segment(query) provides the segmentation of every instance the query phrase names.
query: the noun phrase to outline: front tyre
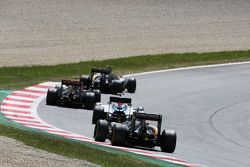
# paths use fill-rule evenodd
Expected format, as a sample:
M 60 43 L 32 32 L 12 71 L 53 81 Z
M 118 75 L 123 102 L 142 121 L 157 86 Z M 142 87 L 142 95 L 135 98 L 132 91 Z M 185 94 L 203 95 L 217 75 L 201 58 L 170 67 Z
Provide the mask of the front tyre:
M 176 137 L 176 132 L 173 130 L 163 130 L 162 135 L 160 137 L 160 144 L 161 150 L 162 152 L 173 153 L 175 149 L 176 145 L 177 135 Z
M 94 107 L 93 111 L 92 120 L 92 124 L 96 124 L 96 122 L 100 119 L 105 119 L 106 117 L 106 113 L 105 115 L 104 108 L 102 106 L 98 106 L 98 105 Z
M 94 137 L 95 141 L 104 142 L 106 140 L 108 133 L 108 122 L 105 120 L 98 120 L 95 127 L 94 133 Z

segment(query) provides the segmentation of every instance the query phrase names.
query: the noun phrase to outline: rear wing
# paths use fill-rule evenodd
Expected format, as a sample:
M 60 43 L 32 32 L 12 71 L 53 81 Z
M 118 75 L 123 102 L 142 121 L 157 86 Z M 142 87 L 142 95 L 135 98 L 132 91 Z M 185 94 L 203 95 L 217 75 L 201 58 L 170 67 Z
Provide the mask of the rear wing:
M 157 121 L 161 121 L 162 119 L 162 115 L 154 114 L 142 113 L 134 112 L 133 115 L 134 118 L 143 119 L 144 120 Z
M 130 116 L 132 115 L 132 111 L 131 100 L 130 98 L 126 98 L 114 97 L 111 96 L 110 98 L 109 105 L 108 113 L 112 114 L 113 112 L 117 111 L 124 112 L 127 116 L 129 115 Z
M 77 86 L 81 86 L 81 82 L 72 80 L 62 80 L 61 83 L 63 85 L 70 86 L 68 85 Z
M 142 113 L 134 112 L 132 116 L 132 128 L 134 131 L 135 127 L 135 121 L 136 119 L 147 120 L 151 121 L 155 121 L 159 122 L 157 124 L 158 132 L 159 130 L 158 136 L 160 135 L 161 131 L 162 115 L 154 114 Z
M 94 73 L 101 73 L 108 74 L 112 72 L 112 69 L 106 68 L 92 68 L 91 72 Z
M 109 101 L 111 102 L 109 103 L 113 102 L 120 103 L 124 103 L 131 104 L 132 101 L 131 98 L 127 98 L 113 97 L 111 96 Z

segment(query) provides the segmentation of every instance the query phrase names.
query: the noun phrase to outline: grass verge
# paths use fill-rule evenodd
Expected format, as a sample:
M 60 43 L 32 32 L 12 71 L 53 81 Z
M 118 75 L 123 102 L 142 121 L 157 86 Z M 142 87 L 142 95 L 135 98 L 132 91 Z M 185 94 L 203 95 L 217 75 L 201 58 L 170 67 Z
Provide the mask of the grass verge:
M 56 65 L 52 66 L 43 66 L 21 67 L 10 67 L 0 68 L 0 88 L 11 89 L 16 89 L 28 86 L 45 81 L 58 81 L 64 78 L 69 78 L 78 77 L 82 74 L 89 74 L 91 67 L 103 67 L 107 65 L 111 65 L 116 73 L 122 74 L 154 70 L 175 68 L 180 67 L 184 67 L 198 65 L 202 65 L 223 63 L 245 61 L 250 61 L 250 50 L 246 51 L 238 51 L 224 52 L 202 53 L 169 54 L 153 55 L 139 56 L 124 58 L 112 59 L 100 61 L 90 61 L 77 63 Z

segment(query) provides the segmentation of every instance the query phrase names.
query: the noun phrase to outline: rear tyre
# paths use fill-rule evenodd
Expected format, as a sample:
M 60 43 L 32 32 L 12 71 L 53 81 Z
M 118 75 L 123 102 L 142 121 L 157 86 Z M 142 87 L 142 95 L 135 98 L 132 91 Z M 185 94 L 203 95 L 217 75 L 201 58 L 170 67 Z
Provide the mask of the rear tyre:
M 101 91 L 98 89 L 94 89 L 93 92 L 94 90 L 96 102 L 101 102 Z
M 129 78 L 127 82 L 127 91 L 130 93 L 135 93 L 136 89 L 136 79 L 134 78 Z
M 83 104 L 85 109 L 90 109 L 90 110 L 94 108 L 95 102 L 96 102 L 95 93 L 91 91 L 86 91 L 85 93 L 84 91 L 83 100 Z
M 57 90 L 58 89 L 52 88 L 50 90 L 49 88 L 47 92 L 46 103 L 48 105 L 56 105 L 58 99 Z
M 100 119 L 105 119 L 106 117 L 106 113 L 104 112 L 104 108 L 101 106 L 95 106 L 93 110 L 92 120 L 92 124 L 96 124 L 96 122 Z
M 94 133 L 94 137 L 95 141 L 104 142 L 106 140 L 108 133 L 108 122 L 105 120 L 98 120 L 95 127 Z
M 124 86 L 123 81 L 119 80 L 112 80 L 111 87 L 112 92 L 115 93 L 122 93 L 124 90 Z
M 125 144 L 126 139 L 127 137 L 127 133 L 128 131 L 126 126 L 122 124 L 118 123 L 117 123 L 113 125 L 112 130 L 111 140 L 111 144 L 115 146 L 124 146 Z
M 89 76 L 86 76 L 84 75 L 80 77 L 80 82 L 81 82 L 83 86 L 89 87 L 90 83 L 90 81 Z
M 160 138 L 160 144 L 161 150 L 162 152 L 173 153 L 175 149 L 176 145 L 177 135 L 176 137 L 176 132 L 173 130 L 163 130 L 162 134 Z

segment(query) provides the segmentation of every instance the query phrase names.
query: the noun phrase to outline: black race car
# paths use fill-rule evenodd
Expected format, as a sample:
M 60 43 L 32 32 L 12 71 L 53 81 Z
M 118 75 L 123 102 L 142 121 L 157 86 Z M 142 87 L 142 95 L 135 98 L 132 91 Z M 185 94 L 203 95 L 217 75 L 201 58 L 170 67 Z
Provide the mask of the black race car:
M 83 85 L 88 87 L 89 88 L 99 89 L 102 93 L 113 94 L 121 93 L 125 91 L 126 90 L 130 93 L 134 93 L 136 90 L 136 79 L 134 78 L 125 78 L 121 76 L 113 74 L 112 72 L 112 68 L 108 67 L 110 68 L 92 68 L 90 76 L 81 76 L 80 78 L 80 82 L 84 84 Z
M 65 106 L 77 108 L 79 107 L 83 107 L 87 109 L 93 109 L 94 106 L 96 102 L 100 102 L 101 100 L 101 94 L 100 90 L 91 89 L 87 89 L 87 88 L 83 86 L 81 82 L 74 80 L 62 80 L 61 85 L 62 86 L 57 86 L 54 88 L 49 88 L 47 92 L 46 103 L 48 105 L 52 105 Z
M 134 112 L 131 119 L 122 123 L 112 122 L 108 122 L 107 120 L 103 120 L 99 119 L 96 124 L 94 132 L 94 137 L 96 141 L 104 142 L 107 137 L 111 142 L 112 145 L 119 146 L 136 146 L 152 148 L 156 146 L 160 146 L 162 152 L 173 153 L 175 149 L 176 145 L 176 132 L 173 130 L 163 130 L 161 133 L 161 127 L 162 117 L 161 115 L 142 113 L 138 112 Z M 153 125 L 152 122 L 157 122 L 157 126 Z

